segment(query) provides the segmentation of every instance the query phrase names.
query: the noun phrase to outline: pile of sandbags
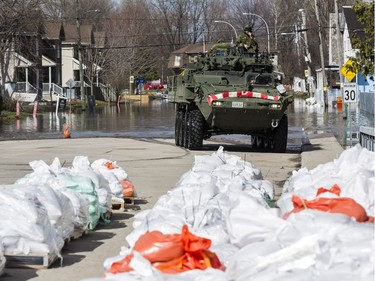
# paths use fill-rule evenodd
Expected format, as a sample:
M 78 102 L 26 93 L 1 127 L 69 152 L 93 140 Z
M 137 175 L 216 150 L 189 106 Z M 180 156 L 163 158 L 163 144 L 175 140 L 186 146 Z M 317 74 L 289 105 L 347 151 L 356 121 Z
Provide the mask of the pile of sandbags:
M 303 169 L 296 172 L 286 181 L 283 194 L 277 202 L 278 207 L 272 208 L 267 203 L 273 199 L 273 187 L 253 165 L 223 152 L 222 148 L 210 156 L 196 156 L 192 169 L 182 176 L 176 187 L 160 198 L 153 208 L 136 214 L 133 225 L 134 229 L 126 238 L 128 246 L 122 247 L 118 256 L 109 258 L 104 261 L 105 277 L 88 279 L 85 281 L 117 280 L 246 280 L 373 280 L 374 273 L 374 228 L 370 218 L 373 217 L 375 160 L 374 153 L 358 146 L 343 152 L 339 159 L 311 170 Z M 176 275 L 168 274 L 154 266 L 154 261 L 143 251 L 139 251 L 137 246 L 146 234 L 158 232 L 174 238 L 186 225 L 194 235 L 210 240 L 210 246 L 208 250 L 217 256 L 224 269 L 212 266 L 204 270 L 188 270 Z M 342 208 L 311 209 L 307 206 L 315 206 L 304 200 L 314 200 L 319 189 L 319 197 L 334 198 L 349 198 L 364 209 L 366 219 L 359 223 L 352 213 L 342 212 Z M 295 210 L 296 204 L 292 201 L 293 195 L 298 196 L 300 204 L 305 205 L 303 209 Z M 150 248 L 153 253 L 158 253 L 163 244 L 155 243 Z M 124 271 L 118 266 L 115 274 L 112 266 L 122 264 Z
M 123 198 L 128 197 L 132 197 L 136 196 L 136 194 L 134 186 L 128 175 L 124 169 L 118 165 L 116 161 L 112 161 L 107 159 L 98 159 L 91 163 L 91 167 L 95 172 L 103 177 L 108 183 L 109 188 L 111 192 L 113 202 L 119 202 L 123 201 Z
M 59 159 L 55 158 L 52 164 L 48 166 L 43 160 L 36 160 L 29 163 L 34 171 L 17 180 L 14 185 L 0 185 L 1 210 L 3 217 L 0 223 L 0 238 L 4 247 L 5 255 L 52 254 L 59 256 L 65 240 L 85 231 L 95 229 L 102 214 L 112 211 L 112 196 L 108 181 L 100 174 L 94 171 L 86 156 L 76 156 L 72 163 L 72 167 L 62 167 Z
M 3 273 L 5 268 L 6 259 L 4 255 L 3 244 L 2 246 L 1 240 L 0 238 L 0 277 Z
M 58 256 L 64 244 L 64 241 L 61 235 L 64 228 L 63 218 L 57 214 L 62 210 L 53 206 L 54 202 L 49 205 L 44 204 L 39 200 L 45 198 L 55 200 L 53 192 L 47 194 L 50 190 L 44 193 L 43 188 L 39 189 L 35 186 L 10 185 L 4 186 L 0 186 L 0 211 L 2 215 L 2 220 L 0 220 L 0 238 L 4 247 L 5 254 L 12 255 L 36 253 L 41 254 L 54 254 Z M 55 227 L 59 223 L 60 229 L 56 229 L 50 222 L 55 219 Z

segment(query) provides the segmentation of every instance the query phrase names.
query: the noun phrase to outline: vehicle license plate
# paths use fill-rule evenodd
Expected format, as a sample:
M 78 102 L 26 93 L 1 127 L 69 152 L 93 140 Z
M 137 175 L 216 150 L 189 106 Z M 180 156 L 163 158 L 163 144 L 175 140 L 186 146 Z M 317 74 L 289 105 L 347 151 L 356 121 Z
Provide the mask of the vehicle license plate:
M 232 107 L 235 108 L 243 108 L 244 107 L 243 102 L 232 102 Z

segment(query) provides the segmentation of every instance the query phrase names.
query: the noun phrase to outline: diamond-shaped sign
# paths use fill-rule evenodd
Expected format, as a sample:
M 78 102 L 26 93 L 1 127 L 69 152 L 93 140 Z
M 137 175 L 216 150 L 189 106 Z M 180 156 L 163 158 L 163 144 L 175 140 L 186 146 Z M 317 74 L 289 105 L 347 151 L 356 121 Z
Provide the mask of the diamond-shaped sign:
M 349 59 L 343 66 L 340 71 L 349 82 L 351 82 L 358 72 L 358 70 L 354 67 L 353 66 L 353 62 Z

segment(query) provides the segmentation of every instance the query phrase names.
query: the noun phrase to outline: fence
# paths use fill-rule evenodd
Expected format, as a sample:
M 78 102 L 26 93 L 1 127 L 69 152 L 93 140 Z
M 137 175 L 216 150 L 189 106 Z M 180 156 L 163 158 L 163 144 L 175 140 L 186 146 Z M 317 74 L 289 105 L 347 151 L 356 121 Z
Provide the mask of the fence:
M 375 128 L 371 127 L 360 126 L 360 132 L 359 141 L 362 147 L 364 147 L 371 151 L 374 151 L 375 147 Z

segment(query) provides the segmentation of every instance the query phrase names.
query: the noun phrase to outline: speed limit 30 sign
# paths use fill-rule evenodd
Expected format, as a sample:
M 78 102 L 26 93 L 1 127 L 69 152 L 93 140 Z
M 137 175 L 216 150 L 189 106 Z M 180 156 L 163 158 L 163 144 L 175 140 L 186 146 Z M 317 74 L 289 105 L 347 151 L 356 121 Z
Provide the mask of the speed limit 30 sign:
M 352 103 L 357 102 L 357 98 L 358 94 L 357 89 L 357 84 L 355 83 L 344 83 L 344 87 L 343 100 L 345 103 Z

